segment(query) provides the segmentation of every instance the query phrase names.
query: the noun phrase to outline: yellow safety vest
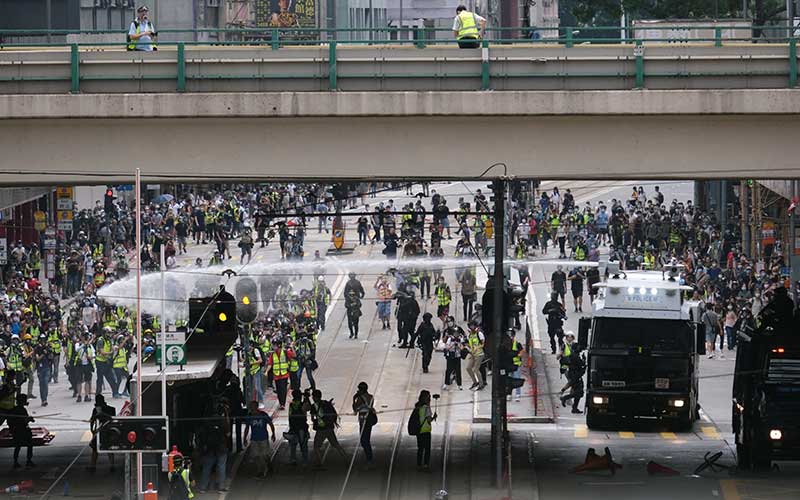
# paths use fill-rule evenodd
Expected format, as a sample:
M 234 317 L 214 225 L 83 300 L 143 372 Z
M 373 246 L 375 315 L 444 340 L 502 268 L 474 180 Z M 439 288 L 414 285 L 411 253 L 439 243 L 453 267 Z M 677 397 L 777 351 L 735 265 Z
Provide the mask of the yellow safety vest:
M 470 333 L 468 337 L 468 344 L 470 347 L 470 351 L 477 355 L 483 353 L 483 348 L 480 343 L 480 339 L 477 333 Z
M 286 358 L 285 350 L 282 349 L 280 352 L 280 356 L 276 353 L 272 353 L 273 360 L 272 367 L 273 375 L 277 377 L 286 375 L 288 373 L 289 365 Z
M 111 354 L 111 342 L 103 338 L 99 338 L 97 342 L 96 357 L 96 361 L 103 362 L 107 362 Z
M 299 363 L 297 359 L 298 358 L 294 358 L 289 360 L 289 371 L 293 373 L 298 371 L 299 369 Z
M 436 292 L 438 304 L 440 306 L 448 306 L 451 302 L 451 297 L 445 285 L 441 287 L 437 287 L 437 292 Z
M 128 50 L 136 50 L 137 41 L 129 39 Z M 139 34 L 141 31 L 140 24 L 137 19 L 134 21 L 135 29 L 135 34 Z M 157 48 L 157 44 L 154 40 L 150 43 L 155 50 Z M 151 23 L 150 26 L 151 28 L 155 28 Z M 190 494 L 190 498 L 194 495 Z
M 22 370 L 23 366 L 21 352 L 18 348 L 10 347 L 7 359 L 7 368 L 14 371 L 19 372 Z
M 251 375 L 255 375 L 261 368 L 261 364 L 258 359 L 257 360 L 254 354 L 250 359 L 249 374 Z M 263 360 L 263 355 L 262 358 Z
M 514 341 L 512 345 L 512 350 L 515 354 L 513 358 L 513 362 L 515 366 L 521 366 L 522 364 L 522 360 L 518 353 L 520 349 L 518 341 Z
M 426 419 L 426 415 L 427 411 L 426 412 L 427 405 L 422 405 L 418 407 L 418 412 L 420 423 L 420 429 L 419 434 L 427 433 L 431 433 L 432 429 L 431 422 Z
M 125 348 L 120 348 L 114 357 L 113 362 L 113 368 L 118 369 L 116 368 L 127 369 L 127 352 Z
M 644 259 L 643 267 L 648 270 L 652 270 L 654 267 L 655 261 L 655 257 L 651 254 L 648 258 L 648 254 L 645 254 Z
M 576 260 L 582 261 L 586 259 L 586 253 L 583 249 L 582 247 L 578 246 L 575 250 L 575 256 Z
M 47 340 L 50 347 L 54 354 L 61 354 L 61 342 L 57 332 L 53 331 L 49 335 Z
M 457 36 L 458 41 L 464 38 L 479 38 L 479 32 L 476 18 L 474 14 L 465 10 L 458 14 L 461 26 Z

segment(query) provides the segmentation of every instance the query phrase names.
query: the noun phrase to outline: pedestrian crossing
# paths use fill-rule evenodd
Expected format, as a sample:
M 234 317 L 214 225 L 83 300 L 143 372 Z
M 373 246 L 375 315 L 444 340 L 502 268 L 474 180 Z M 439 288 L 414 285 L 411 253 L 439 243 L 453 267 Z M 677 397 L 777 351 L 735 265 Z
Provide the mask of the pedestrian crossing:
M 581 439 L 606 440 L 618 439 L 625 440 L 639 440 L 643 439 L 652 440 L 657 439 L 679 443 L 688 440 L 724 440 L 724 438 L 717 428 L 713 426 L 701 426 L 699 430 L 684 433 L 666 432 L 605 431 L 603 430 L 589 430 L 586 424 L 574 424 L 571 430 L 574 438 Z M 545 429 L 539 429 L 533 434 L 546 434 L 550 431 L 559 431 L 566 432 L 570 430 L 568 427 L 558 427 L 552 426 Z

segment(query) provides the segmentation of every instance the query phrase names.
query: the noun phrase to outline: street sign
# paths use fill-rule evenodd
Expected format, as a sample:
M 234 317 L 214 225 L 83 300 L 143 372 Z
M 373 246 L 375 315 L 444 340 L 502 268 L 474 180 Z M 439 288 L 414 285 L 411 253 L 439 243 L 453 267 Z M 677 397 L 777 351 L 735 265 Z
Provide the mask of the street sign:
M 71 187 L 57 187 L 56 191 L 58 199 L 59 198 L 72 198 L 73 196 L 73 188 Z
M 185 332 L 165 332 L 164 337 L 166 346 L 166 365 L 186 365 L 185 336 Z M 156 332 L 156 352 L 155 361 L 157 365 L 161 365 L 161 356 L 162 332 Z
M 7 263 L 7 240 L 5 237 L 1 237 L 3 238 L 0 238 L 0 265 L 6 265 Z
M 57 222 L 57 226 L 58 230 L 63 231 L 72 231 L 73 229 L 73 221 L 71 220 L 65 220 Z
M 48 251 L 47 250 L 45 260 L 45 270 L 47 279 L 51 280 L 55 278 L 55 256 L 54 252 Z
M 43 211 L 39 210 L 34 212 L 33 216 L 34 218 L 34 226 L 35 230 L 40 231 L 44 231 L 46 228 L 46 220 L 47 214 Z
M 57 201 L 57 210 L 72 210 L 74 205 L 73 200 L 70 198 L 58 198 Z
M 115 188 L 118 192 L 133 191 L 134 186 L 132 185 L 134 184 L 128 184 L 124 185 L 119 185 Z
M 57 242 L 55 238 L 45 238 L 44 241 L 43 246 L 44 250 L 55 250 L 56 248 Z
M 57 218 L 56 216 L 57 221 L 63 221 L 67 220 L 72 221 L 73 219 L 73 211 L 69 210 L 60 210 L 56 212 Z

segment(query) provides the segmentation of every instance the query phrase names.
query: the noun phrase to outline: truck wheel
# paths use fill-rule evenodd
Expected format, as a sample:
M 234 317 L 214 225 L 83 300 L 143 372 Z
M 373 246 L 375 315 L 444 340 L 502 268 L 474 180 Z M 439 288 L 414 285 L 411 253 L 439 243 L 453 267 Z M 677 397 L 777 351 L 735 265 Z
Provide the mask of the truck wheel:
M 679 417 L 673 420 L 670 426 L 674 431 L 679 432 L 688 432 L 692 429 L 694 421 L 693 416 L 689 413 L 683 417 Z
M 768 470 L 771 464 L 771 457 L 769 451 L 761 444 L 760 444 L 758 439 L 753 436 L 755 430 L 751 429 L 749 434 L 747 437 L 747 446 L 749 453 L 748 459 L 752 471 L 763 471 Z

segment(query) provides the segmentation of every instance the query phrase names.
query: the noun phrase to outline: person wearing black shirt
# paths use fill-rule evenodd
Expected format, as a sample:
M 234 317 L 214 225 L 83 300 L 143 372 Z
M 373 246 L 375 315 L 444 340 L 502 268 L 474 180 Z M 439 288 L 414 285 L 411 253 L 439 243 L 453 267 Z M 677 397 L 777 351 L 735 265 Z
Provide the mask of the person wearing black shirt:
M 431 313 L 426 312 L 423 316 L 422 321 L 417 329 L 416 334 L 417 344 L 422 351 L 422 365 L 423 373 L 428 373 L 434 347 L 434 343 L 437 338 L 437 332 L 431 321 L 433 317 Z
M 97 445 L 98 435 L 101 428 L 110 422 L 112 418 L 116 416 L 116 409 L 106 403 L 104 397 L 100 394 L 95 395 L 95 403 L 90 420 L 90 429 L 92 433 L 92 438 L 90 442 L 90 447 L 92 448 L 91 463 L 89 470 L 91 473 L 95 473 L 98 457 Z M 114 456 L 113 452 L 108 454 L 111 466 L 110 471 L 113 473 L 115 469 Z
M 53 356 L 53 352 L 47 342 L 47 336 L 41 333 L 38 338 L 38 342 L 34 349 L 34 358 L 37 375 L 39 382 L 39 386 L 42 407 L 48 406 L 48 386 L 51 376 Z
M 20 452 L 22 447 L 27 447 L 27 458 L 26 467 L 36 467 L 32 460 L 33 452 L 33 439 L 31 430 L 29 426 L 34 420 L 28 413 L 25 407 L 28 403 L 28 398 L 26 394 L 22 393 L 17 395 L 16 400 L 16 406 L 8 411 L 7 418 L 8 425 L 13 439 L 14 450 L 13 455 L 14 461 L 13 468 L 17 469 L 21 467 L 18 461 Z
M 571 285 L 571 291 L 573 296 L 575 312 L 582 312 L 583 283 L 585 278 L 582 268 L 576 267 L 570 271 L 568 278 Z
M 565 306 L 566 283 L 567 279 L 567 275 L 563 271 L 562 265 L 558 265 L 557 270 L 552 273 L 551 278 L 551 286 L 552 292 L 556 294 L 560 297 L 562 306 L 566 307 Z
M 556 339 L 557 337 L 559 347 L 563 347 L 563 322 L 566 317 L 563 305 L 558 300 L 558 293 L 554 292 L 551 295 L 551 300 L 546 303 L 541 312 L 546 318 L 552 354 L 556 354 Z

